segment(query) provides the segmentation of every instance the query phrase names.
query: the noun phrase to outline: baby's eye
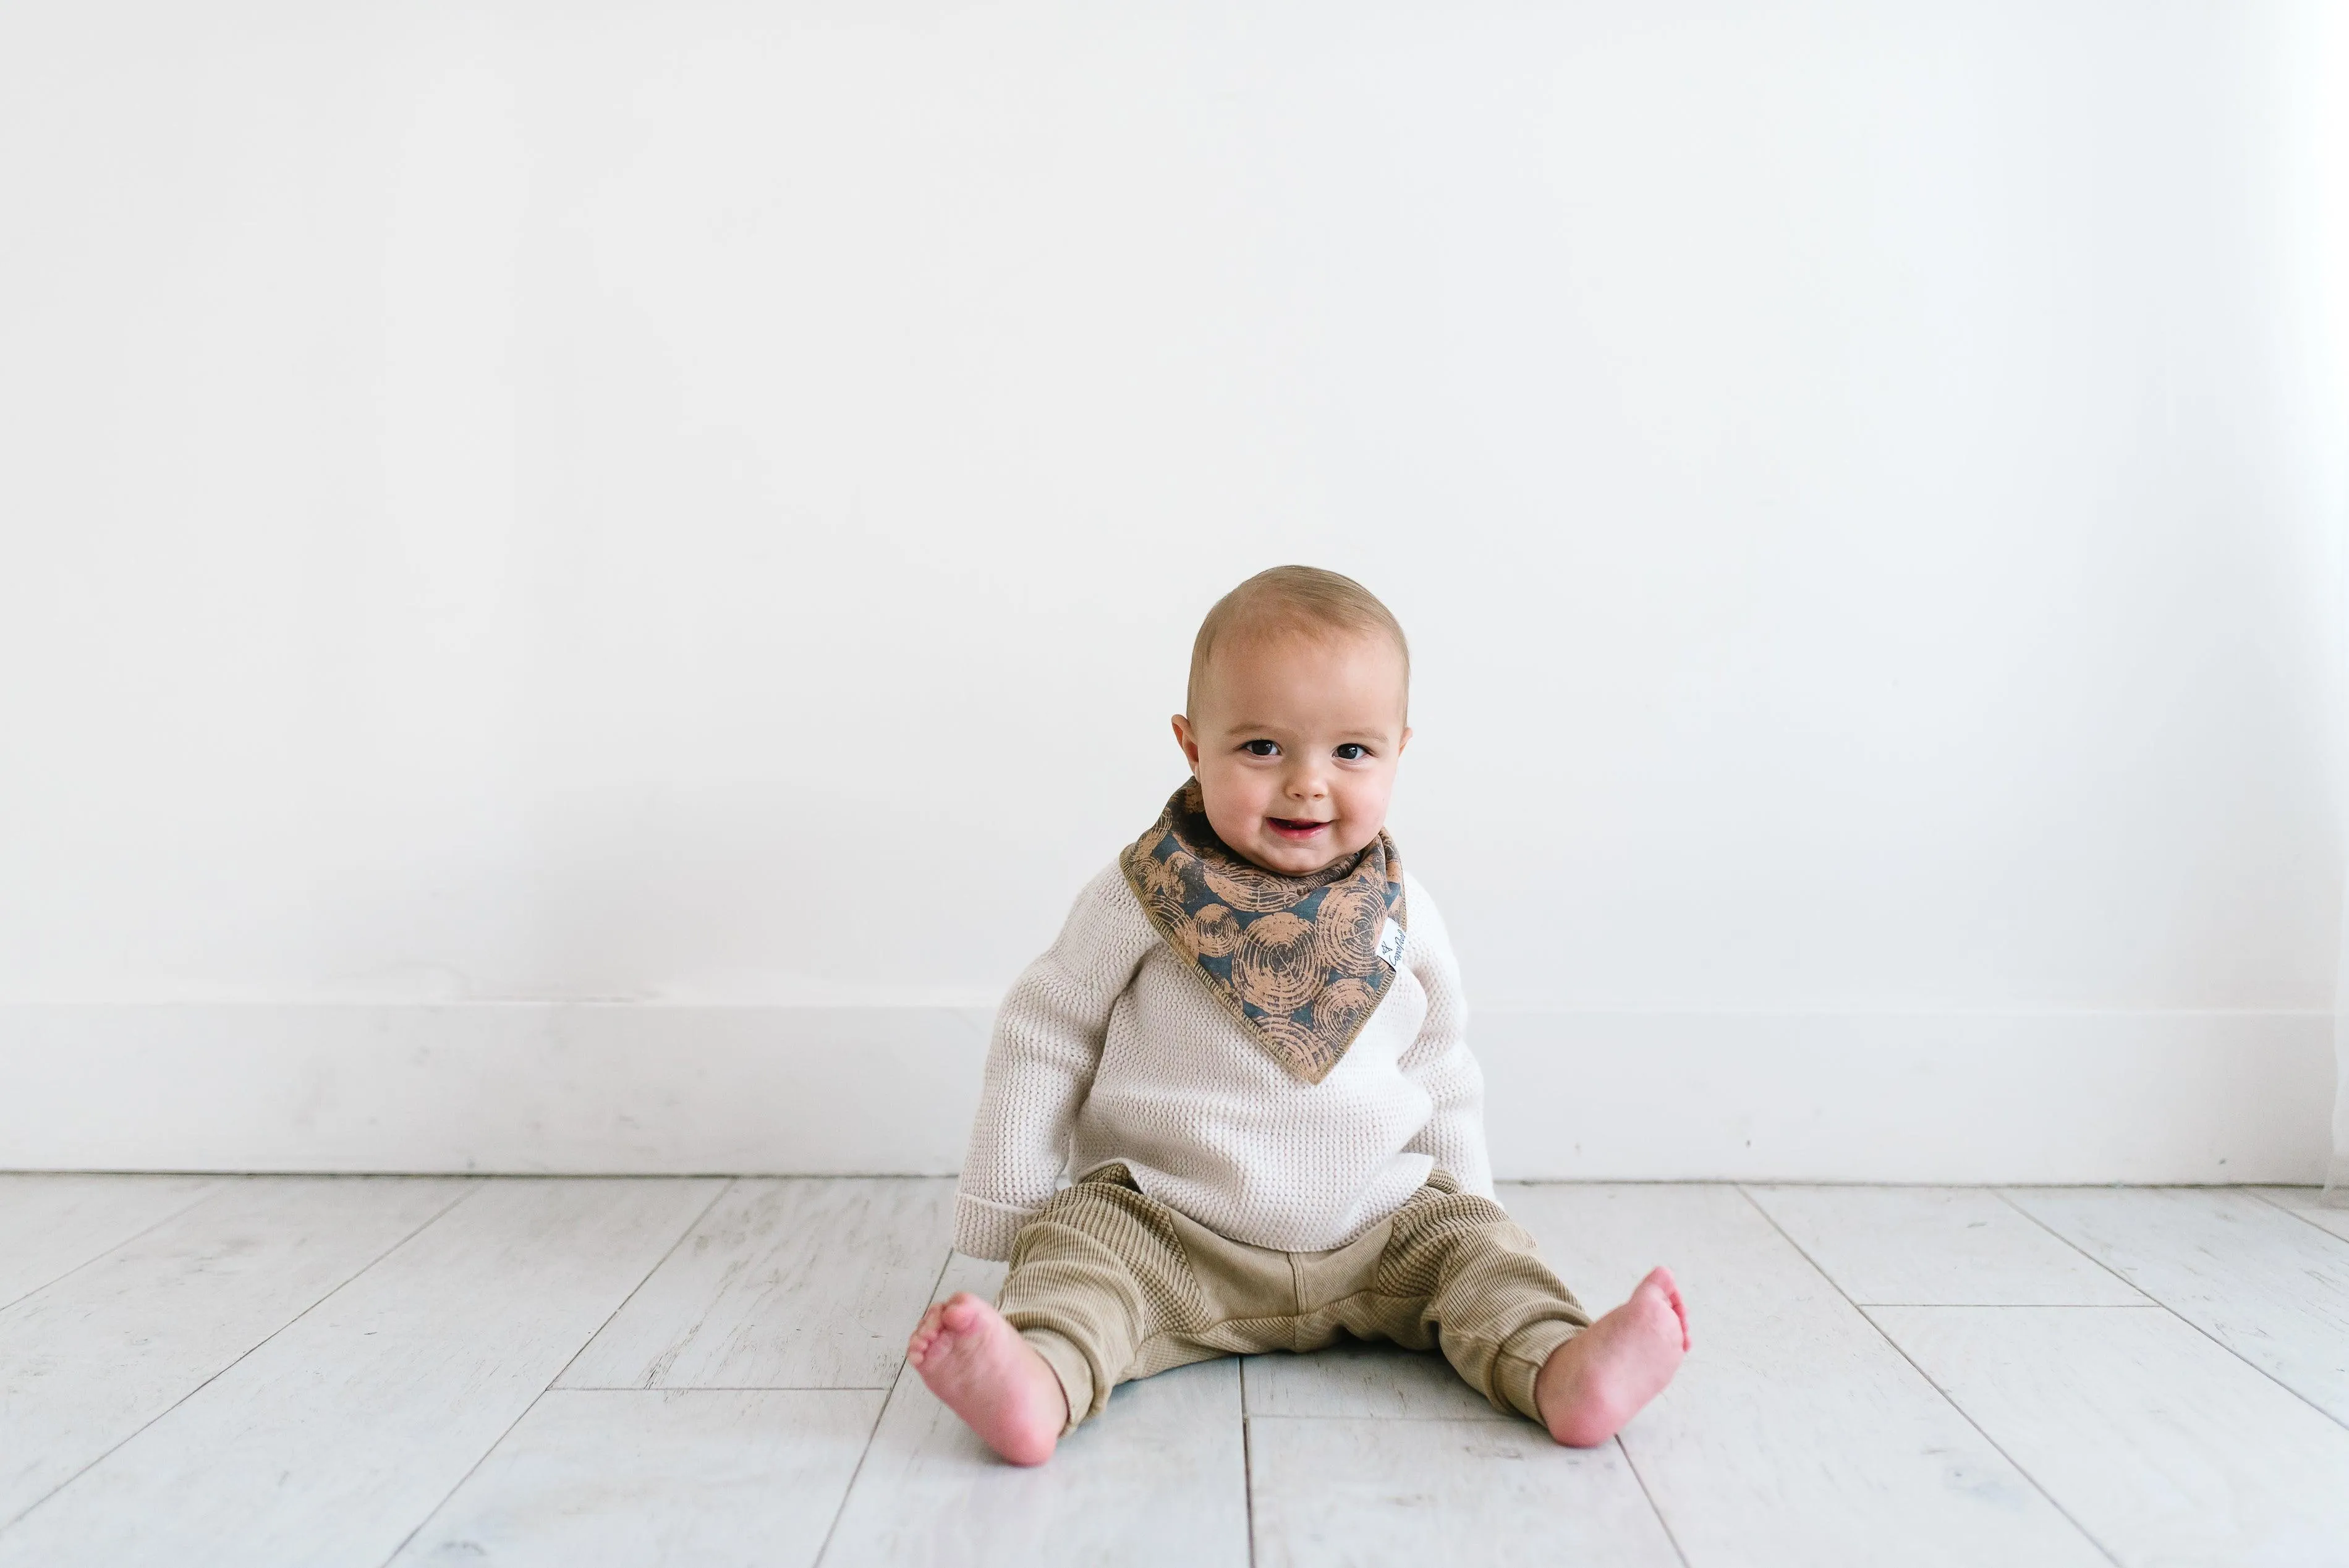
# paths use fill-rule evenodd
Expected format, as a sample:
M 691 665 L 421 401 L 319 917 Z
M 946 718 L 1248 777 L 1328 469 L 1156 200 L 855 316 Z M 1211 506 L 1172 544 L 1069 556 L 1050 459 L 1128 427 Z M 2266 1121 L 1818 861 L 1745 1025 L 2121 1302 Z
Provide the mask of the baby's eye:
M 1257 738 L 1244 743 L 1243 748 L 1251 755 L 1262 758 L 1268 758 L 1278 754 L 1278 748 L 1277 744 L 1268 739 Z
M 1357 743 L 1344 743 L 1336 748 L 1334 753 L 1338 759 L 1349 761 L 1364 759 L 1368 755 L 1364 747 Z

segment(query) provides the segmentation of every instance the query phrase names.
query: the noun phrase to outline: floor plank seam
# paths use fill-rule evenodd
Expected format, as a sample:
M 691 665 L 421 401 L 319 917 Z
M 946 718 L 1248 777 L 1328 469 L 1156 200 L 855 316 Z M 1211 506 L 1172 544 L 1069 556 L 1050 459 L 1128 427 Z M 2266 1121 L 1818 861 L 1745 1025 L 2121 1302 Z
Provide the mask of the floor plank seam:
M 50 1279 L 36 1285 L 6 1302 L 0 1302 L 0 1311 L 4 1311 L 77 1274 L 122 1248 L 129 1245 L 163 1225 L 181 1218 L 198 1204 L 206 1201 L 222 1190 L 222 1182 L 215 1181 L 193 1195 L 187 1203 L 139 1230 L 122 1237 L 97 1253 Z
M 1876 1306 L 1949 1310 L 2023 1311 L 2131 1311 L 2166 1310 L 2159 1302 L 2151 1300 L 2131 1303 L 2020 1303 L 1863 1301 L 1847 1295 L 1846 1299 L 1864 1312 Z
M 2000 1201 L 2041 1230 L 2153 1305 L 2164 1305 L 2121 1272 L 2060 1233 L 2014 1199 L 2006 1187 L 2000 1186 L 1990 1189 Z
M 698 1212 L 672 1243 L 627 1293 L 596 1329 L 585 1337 L 547 1385 L 550 1389 L 558 1385 L 578 1359 L 611 1325 L 648 1281 L 653 1278 L 684 1243 L 690 1238 L 729 1191 L 739 1183 L 740 1178 L 726 1178 L 702 1211 Z
M 895 1386 L 894 1381 L 884 1384 L 857 1384 L 837 1383 L 774 1385 L 709 1385 L 698 1383 L 671 1386 L 642 1385 L 549 1385 L 549 1391 L 566 1393 L 585 1392 L 620 1392 L 658 1394 L 730 1392 L 763 1393 L 777 1392 L 888 1392 Z
M 1689 1568 L 1689 1559 L 1678 1538 L 1630 1452 L 1630 1447 L 1619 1433 L 1612 1440 L 1647 1501 L 1654 1517 L 1683 1568 Z
M 536 1408 L 548 1390 L 543 1387 L 507 1427 L 491 1442 L 443 1495 L 425 1510 L 415 1524 L 395 1545 L 378 1568 L 388 1568 L 402 1554 L 416 1537 L 478 1472 L 482 1465 Z
M 2002 1188 L 1997 1190 L 2001 1198 L 2048 1233 L 2107 1270 L 2132 1288 L 2235 1359 L 2337 1426 L 2349 1429 L 2349 1421 L 2329 1410 L 2267 1368 L 2260 1366 L 2209 1330 L 2127 1279 L 2126 1274 L 2097 1259 L 2017 1202 Z M 2317 1227 L 2321 1233 L 2331 1234 Z
M 2280 1212 L 2290 1215 L 2323 1233 L 2337 1241 L 2343 1238 L 2302 1210 L 2290 1206 L 2265 1191 L 2255 1187 L 2247 1189 L 2257 1199 Z
M 2045 1499 L 2093 1547 L 2120 1568 L 2122 1559 L 2054 1497 L 2044 1485 L 1989 1434 L 1971 1415 L 1868 1314 L 1855 1303 L 1855 1306 L 1889 1346 L 1904 1359 L 1973 1429 Z M 2097 1308 L 2096 1310 L 2135 1310 L 2127 1307 Z
M 1250 1568 L 1255 1568 L 1257 1558 L 1257 1539 L 1254 1503 L 1254 1479 L 1252 1437 L 1253 1414 L 1249 1408 L 1248 1385 L 1248 1358 L 1242 1357 L 1237 1370 L 1240 1398 L 1240 1422 L 1243 1450 L 1244 1517 L 1246 1524 L 1247 1558 Z
M 469 1181 L 466 1189 L 413 1228 L 252 1346 L 212 1372 L 179 1398 L 102 1451 L 6 1522 L 0 1522 L 0 1534 L 5 1534 L 111 1456 L 157 1424 L 356 1281 L 481 1190 L 481 1182 Z
M 1870 1315 L 1863 1305 L 1853 1300 L 1836 1279 L 1784 1228 L 1742 1183 L 1736 1187 L 1741 1195 L 1899 1358 L 1916 1372 L 1952 1412 L 1961 1419 L 2096 1551 L 2117 1568 L 2121 1568 L 2121 1558 L 2058 1501 L 2044 1483 L 2002 1446 Z
M 893 1403 L 896 1386 L 904 1381 L 906 1370 L 905 1359 L 901 1355 L 896 1377 L 878 1406 L 864 1445 L 860 1451 L 812 1563 L 812 1568 L 820 1568 L 829 1553 L 839 1526 L 889 1407 Z M 949 1245 L 941 1261 L 928 1297 L 934 1302 L 956 1255 Z
M 1515 1427 L 1525 1419 L 1515 1415 L 1506 1420 L 1475 1414 L 1418 1414 L 1375 1411 L 1348 1412 L 1313 1411 L 1277 1411 L 1248 1414 L 1244 1418 L 1285 1421 L 1377 1422 L 1393 1424 L 1447 1424 L 1485 1427 Z
M 730 1178 L 720 1185 L 703 1210 L 697 1212 L 677 1237 L 593 1332 L 584 1336 L 574 1353 L 515 1418 L 481 1452 L 440 1499 L 426 1509 L 384 1560 L 383 1568 L 395 1562 L 421 1531 L 446 1507 L 539 1404 L 562 1376 L 643 1285 L 692 1233 L 733 1183 Z

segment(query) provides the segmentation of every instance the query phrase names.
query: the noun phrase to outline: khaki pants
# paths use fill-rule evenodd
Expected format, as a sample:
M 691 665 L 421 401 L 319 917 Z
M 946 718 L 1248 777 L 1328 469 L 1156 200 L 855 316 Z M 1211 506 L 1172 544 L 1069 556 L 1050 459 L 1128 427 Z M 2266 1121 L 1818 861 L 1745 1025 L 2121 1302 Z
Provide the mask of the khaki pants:
M 1494 1202 L 1464 1192 L 1440 1170 L 1396 1214 L 1347 1246 L 1317 1253 L 1287 1253 L 1226 1240 L 1138 1191 L 1123 1165 L 1110 1165 L 1057 1194 L 1018 1233 L 999 1306 L 1058 1375 L 1067 1397 L 1071 1428 L 1103 1408 L 1114 1385 L 1221 1355 L 1314 1350 L 1332 1344 L 1340 1332 L 1424 1350 L 1437 1346 L 1466 1381 L 1498 1408 L 1540 1420 L 1533 1398 L 1535 1376 L 1551 1353 L 1591 1321 L 1576 1298 L 1537 1258 L 1533 1239 Z

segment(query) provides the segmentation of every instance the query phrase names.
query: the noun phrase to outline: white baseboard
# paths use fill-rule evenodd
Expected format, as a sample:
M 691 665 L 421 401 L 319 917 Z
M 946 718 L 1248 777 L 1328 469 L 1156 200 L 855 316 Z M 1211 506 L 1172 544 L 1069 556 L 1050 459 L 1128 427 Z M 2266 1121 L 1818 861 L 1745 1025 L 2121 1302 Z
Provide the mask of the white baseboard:
M 2075 1012 L 2021 1014 L 1483 1014 L 1475 1039 L 1488 1076 L 1488 1132 L 1497 1170 L 1526 1178 L 1936 1182 L 2319 1182 L 2329 1155 L 2333 1081 L 2332 1017 L 2317 1012 Z
M 464 1004 L 453 1005 L 0 1005 L 0 1170 L 657 1173 L 950 1173 L 958 1166 L 984 1054 L 989 1012 L 974 1008 Z M 1498 1173 L 1510 1178 L 1946 1182 L 2308 1182 L 2322 1180 L 2328 1151 L 2333 1070 L 2330 1016 L 2318 1013 L 1740 1014 L 1485 1011 L 1473 1035 L 1489 1082 L 1489 1131 Z

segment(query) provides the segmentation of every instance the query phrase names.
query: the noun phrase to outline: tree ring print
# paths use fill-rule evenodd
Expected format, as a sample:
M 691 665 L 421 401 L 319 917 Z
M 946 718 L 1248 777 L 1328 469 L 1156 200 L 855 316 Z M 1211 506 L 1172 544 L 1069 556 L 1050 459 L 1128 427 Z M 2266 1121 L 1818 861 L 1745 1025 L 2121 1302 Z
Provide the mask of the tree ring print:
M 1206 866 L 1198 858 L 1179 848 L 1169 851 L 1164 863 L 1174 879 L 1185 909 L 1214 901 L 1205 873 Z
M 1146 896 L 1180 900 L 1184 891 L 1182 880 L 1172 865 L 1145 852 L 1138 853 L 1132 868 L 1132 875 Z
M 1348 976 L 1334 981 L 1314 1000 L 1313 1008 L 1316 1033 L 1330 1040 L 1349 1040 L 1380 1001 L 1380 995 L 1362 980 Z
M 1247 925 L 1233 963 L 1232 980 L 1241 1000 L 1268 1013 L 1287 1014 L 1310 1002 L 1323 978 L 1313 924 L 1294 914 L 1284 912 L 1263 915 Z
M 1228 957 L 1237 950 L 1244 937 L 1243 929 L 1232 911 L 1219 904 L 1210 904 L 1193 913 L 1189 917 L 1186 927 L 1186 944 L 1198 957 Z
M 1331 886 L 1323 895 L 1315 922 L 1321 967 L 1340 975 L 1368 975 L 1378 962 L 1377 942 L 1386 920 L 1386 901 L 1381 893 L 1355 883 Z
M 1317 1082 L 1335 1063 L 1339 1055 L 1331 1043 L 1290 1017 L 1268 1017 L 1256 1020 L 1260 1037 L 1278 1055 Z
M 1283 885 L 1280 879 L 1252 866 L 1223 866 L 1202 861 L 1206 887 L 1219 901 L 1237 910 L 1262 913 L 1285 911 L 1297 900 L 1294 887 Z
M 1139 863 L 1130 868 L 1130 879 L 1154 923 L 1165 930 L 1178 929 L 1188 922 L 1181 880 L 1165 863 L 1143 855 L 1138 857 Z

